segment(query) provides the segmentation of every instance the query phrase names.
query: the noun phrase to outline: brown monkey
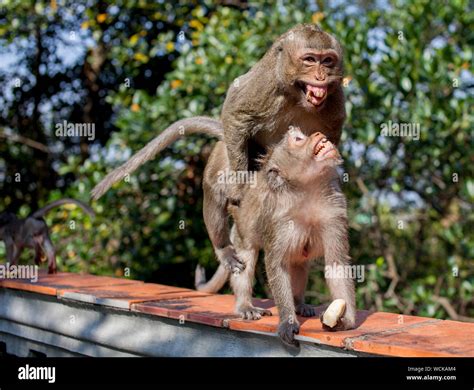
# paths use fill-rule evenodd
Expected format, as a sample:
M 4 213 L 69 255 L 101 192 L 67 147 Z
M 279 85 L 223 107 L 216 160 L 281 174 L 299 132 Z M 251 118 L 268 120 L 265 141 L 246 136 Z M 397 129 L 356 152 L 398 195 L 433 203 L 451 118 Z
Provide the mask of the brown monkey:
M 230 275 L 231 284 L 236 297 L 236 312 L 248 319 L 258 319 L 269 312 L 251 304 L 254 270 L 260 248 L 264 250 L 266 271 L 272 293 L 279 311 L 280 321 L 278 334 L 286 344 L 295 344 L 294 335 L 300 330 L 296 315 L 315 316 L 313 308 L 304 303 L 304 294 L 311 260 L 324 256 L 326 266 L 344 266 L 350 263 L 347 229 L 346 200 L 340 188 L 337 167 L 342 161 L 336 148 L 322 133 L 316 133 L 307 138 L 299 129 L 293 128 L 284 139 L 267 154 L 257 175 L 257 184 L 254 188 L 247 186 L 238 207 L 230 205 L 229 209 L 235 222 L 231 235 L 233 244 L 238 256 L 245 264 L 243 272 Z M 347 305 L 345 313 L 335 330 L 348 329 L 355 327 L 355 304 L 354 283 L 352 279 L 327 278 L 332 300 L 339 298 L 344 299 Z M 209 177 L 217 177 L 218 172 L 227 168 L 226 164 L 230 164 L 224 143 L 219 142 L 211 156 L 206 170 Z M 229 274 L 221 265 L 209 284 L 198 285 L 198 289 L 212 291 L 224 284 Z M 203 283 L 202 275 L 198 274 L 197 281 Z
M 154 157 L 181 135 L 198 132 L 204 132 L 219 136 L 223 129 L 231 167 L 236 172 L 256 169 L 255 161 L 259 154 L 264 154 L 267 148 L 279 142 L 291 125 L 299 127 L 304 134 L 310 135 L 317 129 L 325 133 L 331 142 L 338 144 L 345 118 L 344 97 L 341 85 L 343 74 L 343 61 L 342 50 L 335 38 L 312 25 L 298 25 L 279 37 L 262 59 L 245 74 L 234 81 L 228 91 L 221 115 L 222 122 L 207 117 L 199 117 L 182 120 L 171 125 L 124 164 L 106 176 L 92 191 L 92 199 L 98 199 L 114 184 Z M 213 188 L 214 183 L 204 182 L 204 220 L 217 257 L 221 263 L 233 270 L 242 270 L 242 264 L 230 242 L 227 207 L 230 200 L 237 204 L 241 196 L 242 185 L 227 186 L 224 192 L 220 186 Z
M 343 56 L 341 47 L 335 38 L 312 25 L 299 25 L 279 37 L 261 60 L 254 65 L 248 73 L 236 79 L 228 91 L 221 115 L 224 128 L 224 140 L 226 144 L 231 168 L 235 171 L 252 169 L 255 150 L 259 151 L 279 142 L 290 126 L 298 127 L 306 136 L 314 133 L 317 129 L 325 134 L 331 142 L 338 145 L 345 116 L 344 97 L 341 84 L 343 76 Z
M 14 265 L 17 264 L 23 248 L 32 248 L 35 252 L 35 262 L 38 266 L 44 257 L 48 259 L 48 274 L 56 273 L 57 268 L 56 261 L 55 250 L 50 238 L 48 226 L 43 218 L 45 214 L 54 208 L 64 204 L 74 204 L 78 206 L 92 217 L 94 213 L 90 207 L 80 201 L 73 199 L 65 198 L 51 203 L 33 213 L 24 219 L 17 218 L 16 215 L 10 212 L 4 212 L 0 213 L 0 240 L 5 241 L 7 261 Z
M 335 38 L 312 25 L 299 25 L 279 37 L 261 60 L 254 65 L 249 72 L 235 80 L 228 91 L 221 115 L 224 132 L 224 138 L 231 170 L 239 172 L 257 169 L 256 160 L 260 154 L 265 154 L 268 148 L 280 141 L 291 126 L 297 127 L 306 135 L 310 135 L 318 129 L 324 133 L 332 143 L 338 145 L 345 117 L 344 95 L 341 84 L 343 76 L 343 56 L 341 47 Z M 240 260 L 230 242 L 228 225 L 224 222 L 227 216 L 226 209 L 229 201 L 237 205 L 242 195 L 243 185 L 231 185 L 226 187 L 224 199 L 222 188 L 217 187 L 205 177 L 204 186 L 204 219 L 214 247 L 229 250 L 227 257 L 231 259 L 228 263 L 231 269 L 241 270 Z

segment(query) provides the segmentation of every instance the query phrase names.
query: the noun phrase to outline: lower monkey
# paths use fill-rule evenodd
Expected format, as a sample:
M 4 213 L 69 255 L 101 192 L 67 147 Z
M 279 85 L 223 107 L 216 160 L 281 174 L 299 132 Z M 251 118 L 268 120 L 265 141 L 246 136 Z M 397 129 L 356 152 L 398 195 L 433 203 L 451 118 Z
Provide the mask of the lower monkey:
M 81 202 L 74 199 L 65 198 L 51 203 L 33 213 L 24 219 L 20 219 L 14 214 L 10 212 L 4 212 L 0 213 L 0 240 L 5 241 L 7 261 L 14 265 L 18 263 L 19 258 L 24 248 L 32 248 L 35 252 L 35 262 L 38 266 L 42 261 L 46 257 L 48 261 L 48 273 L 52 274 L 57 271 L 55 250 L 49 235 L 49 230 L 47 224 L 43 218 L 45 214 L 54 208 L 64 204 L 74 204 L 78 206 L 91 216 L 95 216 L 93 210 L 88 206 Z
M 203 208 L 204 220 L 220 264 L 216 274 L 206 284 L 199 268 L 196 276 L 197 288 L 202 291 L 214 292 L 219 290 L 230 277 L 236 297 L 236 311 L 245 318 L 258 319 L 271 312 L 253 307 L 251 301 L 254 272 L 259 250 L 263 249 L 265 253 L 265 264 L 272 293 L 279 310 L 280 321 L 279 335 L 286 344 L 295 344 L 294 335 L 300 330 L 296 315 L 315 316 L 314 308 L 304 303 L 304 294 L 307 282 L 310 260 L 323 256 L 327 265 L 346 265 L 350 263 L 347 229 L 346 200 L 340 189 L 337 165 L 341 162 L 339 154 L 333 144 L 320 133 L 307 137 L 298 129 L 287 132 L 283 139 L 269 150 L 256 177 L 256 187 L 247 186 L 239 207 L 229 203 L 228 185 L 219 179 L 230 167 L 226 145 L 221 141 L 216 144 L 206 166 L 203 182 L 204 197 Z M 185 134 L 202 133 L 222 138 L 223 127 L 219 121 L 204 117 L 181 120 L 173 124 L 120 167 L 111 172 L 93 189 L 92 196 L 96 199 L 108 190 L 110 186 L 151 159 L 177 139 Z M 327 279 L 332 299 L 342 299 L 347 303 L 344 316 L 333 330 L 349 329 L 355 326 L 355 307 L 354 284 L 352 279 Z M 232 214 L 235 222 L 229 238 L 227 222 L 228 213 Z
M 270 287 L 279 312 L 280 321 L 278 333 L 285 344 L 298 344 L 293 336 L 299 332 L 299 325 L 296 315 L 315 316 L 314 309 L 303 302 L 311 260 L 324 256 L 326 266 L 344 266 L 350 264 L 347 224 L 346 200 L 340 188 L 337 167 L 342 161 L 336 148 L 322 133 L 316 133 L 308 137 L 297 129 L 288 132 L 284 139 L 271 150 L 261 162 L 261 168 L 257 175 L 257 185 L 253 188 L 248 186 L 238 207 L 232 205 L 227 208 L 235 220 L 230 237 L 238 257 L 246 267 L 240 272 L 230 274 L 231 285 L 236 297 L 236 311 L 248 319 L 257 319 L 270 312 L 254 307 L 251 302 L 254 271 L 260 249 L 264 250 L 266 271 Z M 332 299 L 342 299 L 347 303 L 344 315 L 333 329 L 338 330 L 352 329 L 355 325 L 355 302 L 354 281 L 349 278 L 327 278 Z M 219 141 L 209 160 L 206 178 L 217 178 L 217 171 L 227 169 L 225 145 Z M 211 291 L 224 284 L 230 273 L 221 265 L 209 284 L 202 284 L 202 275 L 197 275 L 197 289 Z

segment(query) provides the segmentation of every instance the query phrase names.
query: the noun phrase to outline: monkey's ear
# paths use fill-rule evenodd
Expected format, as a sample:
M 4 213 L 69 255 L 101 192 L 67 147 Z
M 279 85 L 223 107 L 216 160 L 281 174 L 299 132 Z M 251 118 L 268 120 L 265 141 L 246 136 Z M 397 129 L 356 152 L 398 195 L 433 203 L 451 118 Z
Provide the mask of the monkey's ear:
M 276 167 L 271 167 L 269 168 L 268 168 L 266 173 L 267 179 L 270 189 L 276 191 L 281 189 L 285 186 L 286 182 L 285 180 L 282 176 L 280 170 Z

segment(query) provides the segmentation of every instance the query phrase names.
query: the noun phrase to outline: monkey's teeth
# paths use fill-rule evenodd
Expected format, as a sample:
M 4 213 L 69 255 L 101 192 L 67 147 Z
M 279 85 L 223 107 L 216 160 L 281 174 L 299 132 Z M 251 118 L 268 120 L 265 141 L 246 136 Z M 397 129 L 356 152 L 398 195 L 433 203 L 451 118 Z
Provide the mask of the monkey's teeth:
M 319 105 L 323 100 L 325 96 L 327 91 L 326 87 L 318 87 L 308 84 L 306 86 L 306 100 L 310 101 L 311 103 L 315 105 Z
M 323 88 L 315 88 L 313 92 L 316 97 L 323 97 L 325 93 L 326 90 Z
M 314 155 L 318 155 L 320 151 L 324 149 L 324 145 L 318 145 L 315 150 Z

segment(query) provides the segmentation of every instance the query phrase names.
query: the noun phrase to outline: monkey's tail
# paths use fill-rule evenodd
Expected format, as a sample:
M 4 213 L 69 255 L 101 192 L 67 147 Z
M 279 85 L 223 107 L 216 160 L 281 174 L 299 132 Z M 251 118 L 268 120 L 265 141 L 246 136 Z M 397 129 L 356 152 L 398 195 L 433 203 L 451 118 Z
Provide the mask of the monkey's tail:
M 125 163 L 111 172 L 99 183 L 91 190 L 92 199 L 96 200 L 102 196 L 112 185 L 134 171 L 146 162 L 154 158 L 156 155 L 183 135 L 199 133 L 207 134 L 222 139 L 223 135 L 223 128 L 220 121 L 209 117 L 200 116 L 180 120 L 174 123 L 167 128 L 156 137 L 143 148 L 136 153 Z
M 217 270 L 211 279 L 206 283 L 205 270 L 202 266 L 198 265 L 195 272 L 195 288 L 199 291 L 214 293 L 218 292 L 224 285 L 230 276 L 230 270 L 226 269 L 221 263 Z
M 65 198 L 53 202 L 39 209 L 30 215 L 31 217 L 36 218 L 42 218 L 52 209 L 65 204 L 74 204 L 79 207 L 85 212 L 92 217 L 96 215 L 95 214 L 91 207 L 80 201 L 70 198 Z

